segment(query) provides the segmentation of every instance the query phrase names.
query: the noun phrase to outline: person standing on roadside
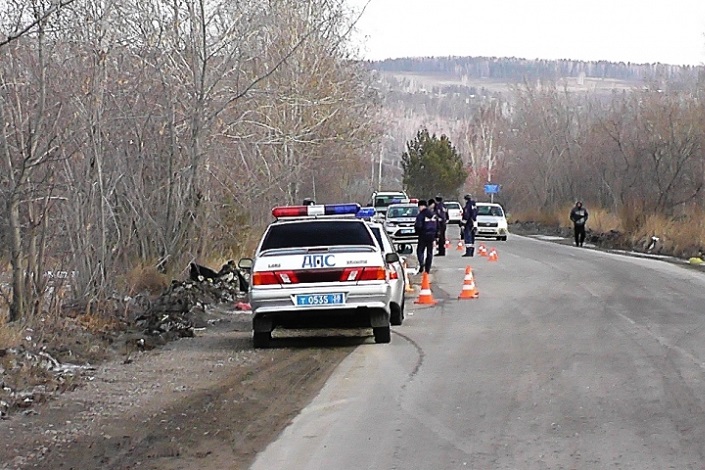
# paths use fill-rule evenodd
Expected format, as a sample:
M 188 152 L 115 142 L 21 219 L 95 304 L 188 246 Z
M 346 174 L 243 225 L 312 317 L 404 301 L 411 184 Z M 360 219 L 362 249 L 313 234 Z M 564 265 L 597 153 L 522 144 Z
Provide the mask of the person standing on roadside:
M 581 201 L 577 201 L 575 206 L 572 209 L 570 213 L 570 220 L 573 222 L 575 242 L 576 247 L 582 247 L 586 236 L 585 226 L 588 219 L 588 213 Z
M 419 214 L 417 215 L 414 227 L 418 237 L 417 252 L 419 274 L 425 272 L 430 274 L 433 257 L 433 243 L 437 236 L 438 228 L 437 217 L 435 213 L 435 202 L 433 199 L 427 202 L 422 200 L 418 201 L 419 210 Z
M 465 247 L 465 254 L 461 255 L 464 257 L 474 257 L 474 247 L 476 227 L 477 211 L 476 203 L 470 194 L 466 194 L 464 197 L 465 203 L 461 223 L 463 230 L 463 236 Z
M 445 243 L 446 239 L 446 231 L 448 220 L 449 220 L 448 211 L 443 202 L 442 196 L 438 195 L 435 198 L 435 213 L 438 219 L 438 251 L 435 256 L 446 256 L 446 247 Z

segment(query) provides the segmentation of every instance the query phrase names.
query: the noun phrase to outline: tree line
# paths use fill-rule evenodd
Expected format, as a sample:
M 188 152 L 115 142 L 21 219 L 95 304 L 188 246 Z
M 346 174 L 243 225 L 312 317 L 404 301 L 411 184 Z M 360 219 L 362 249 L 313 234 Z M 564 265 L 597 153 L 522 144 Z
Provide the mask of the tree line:
M 454 77 L 484 78 L 519 83 L 529 79 L 556 79 L 570 77 L 578 77 L 582 74 L 587 77 L 644 82 L 659 80 L 673 81 L 680 80 L 691 82 L 701 78 L 704 68 L 699 66 L 663 64 L 659 63 L 643 64 L 605 61 L 555 60 L 495 57 L 429 57 L 417 58 L 411 57 L 368 62 L 372 69 L 385 72 L 401 72 L 435 74 Z
M 702 132 L 705 121 L 705 107 L 702 89 L 693 89 L 688 92 L 640 89 L 613 94 L 609 101 L 589 95 L 571 93 L 551 82 L 517 88 L 511 106 L 485 106 L 461 132 L 460 139 L 467 141 L 476 189 L 486 179 L 488 168 L 492 168 L 492 179 L 502 184 L 502 200 L 515 210 L 550 211 L 580 199 L 622 215 L 628 229 L 635 229 L 649 214 L 662 214 L 669 218 L 685 217 L 705 208 L 703 189 L 705 182 L 705 136 Z
M 366 194 L 351 194 L 348 188 L 370 189 L 353 185 L 368 176 L 361 163 L 377 150 L 381 128 L 374 119 L 375 91 L 370 85 L 369 71 L 358 62 L 347 38 L 355 18 L 343 0 L 65 0 L 8 1 L 0 13 L 0 198 L 0 257 L 8 259 L 13 281 L 0 292 L 13 320 L 46 307 L 47 270 L 70 272 L 70 296 L 91 304 L 121 291 L 129 269 L 146 264 L 173 274 L 195 259 L 237 254 L 270 218 L 269 210 L 274 204 L 293 203 L 310 196 L 320 200 L 364 199 Z

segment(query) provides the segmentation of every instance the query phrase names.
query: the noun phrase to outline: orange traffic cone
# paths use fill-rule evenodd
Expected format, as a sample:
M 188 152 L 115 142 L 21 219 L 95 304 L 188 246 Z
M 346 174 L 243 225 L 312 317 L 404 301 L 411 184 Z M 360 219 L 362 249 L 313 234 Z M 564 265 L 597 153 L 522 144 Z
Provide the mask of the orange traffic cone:
M 462 240 L 458 242 L 457 247 L 457 251 L 464 251 L 464 245 Z
M 490 249 L 488 256 L 488 260 L 491 261 L 495 262 L 498 261 L 498 254 L 495 248 L 494 247 Z
M 481 256 L 485 257 L 488 256 L 488 251 L 485 245 L 484 244 L 480 244 L 478 248 L 478 255 Z
M 449 239 L 446 239 L 445 244 L 445 248 L 448 249 L 450 247 L 451 243 Z
M 464 281 L 461 292 L 457 299 L 475 299 L 479 297 L 479 292 L 475 284 L 473 274 L 470 266 L 466 266 Z
M 415 302 L 416 304 L 431 305 L 435 305 L 437 302 L 433 297 L 430 287 L 430 282 L 428 273 L 424 272 L 423 274 L 420 294 L 418 298 Z

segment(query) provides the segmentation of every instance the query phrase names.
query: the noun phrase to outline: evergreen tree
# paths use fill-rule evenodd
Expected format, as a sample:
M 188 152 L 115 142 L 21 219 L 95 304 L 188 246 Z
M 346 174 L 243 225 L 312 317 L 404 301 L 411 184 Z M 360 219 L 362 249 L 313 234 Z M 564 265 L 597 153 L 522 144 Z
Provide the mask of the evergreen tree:
M 428 130 L 424 128 L 417 132 L 416 137 L 407 143 L 407 150 L 402 154 L 403 182 L 406 189 L 413 197 L 426 198 L 440 193 L 446 198 L 454 198 L 467 177 L 467 172 L 464 167 L 461 157 L 446 135 L 438 137 L 434 134 L 430 135 Z

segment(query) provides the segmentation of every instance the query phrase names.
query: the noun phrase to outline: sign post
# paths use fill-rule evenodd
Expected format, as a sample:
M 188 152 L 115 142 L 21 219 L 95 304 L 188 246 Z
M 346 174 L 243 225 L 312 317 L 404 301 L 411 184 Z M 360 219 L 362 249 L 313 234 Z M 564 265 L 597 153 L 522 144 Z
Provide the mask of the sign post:
M 489 194 L 491 199 L 491 203 L 495 202 L 494 201 L 494 195 L 499 193 L 500 185 L 498 184 L 489 183 L 484 185 L 484 188 L 485 194 Z

